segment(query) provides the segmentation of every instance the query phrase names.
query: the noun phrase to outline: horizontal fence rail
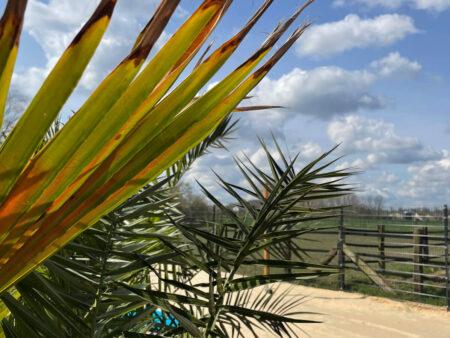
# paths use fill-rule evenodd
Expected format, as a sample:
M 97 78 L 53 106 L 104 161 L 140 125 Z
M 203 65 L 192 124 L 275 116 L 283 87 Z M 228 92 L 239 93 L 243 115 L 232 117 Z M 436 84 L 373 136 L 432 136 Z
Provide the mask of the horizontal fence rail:
M 313 234 L 304 236 L 309 240 L 301 242 L 301 248 L 313 258 L 323 264 L 333 265 L 339 269 L 337 276 L 339 290 L 362 290 L 366 287 L 386 289 L 386 285 L 397 295 L 408 295 L 407 299 L 423 301 L 427 298 L 440 300 L 438 304 L 446 305 L 450 310 L 449 259 L 449 249 L 448 209 L 444 207 L 440 212 L 436 212 L 432 215 L 385 215 L 361 214 L 343 211 L 335 219 L 333 224 L 329 223 L 325 225 L 334 225 L 334 229 L 315 230 Z
M 391 292 L 398 294 L 406 294 L 422 299 L 426 297 L 443 300 L 450 311 L 449 247 L 448 209 L 445 205 L 440 215 L 409 215 L 405 216 L 375 215 L 365 215 L 342 212 L 338 222 L 337 231 L 329 231 L 325 234 L 330 236 L 334 235 L 336 239 L 337 259 L 339 270 L 338 284 L 342 291 L 356 286 L 387 289 Z M 366 276 L 367 281 L 362 282 L 358 279 L 346 278 L 346 271 L 358 271 Z M 319 237 L 325 233 L 317 232 Z

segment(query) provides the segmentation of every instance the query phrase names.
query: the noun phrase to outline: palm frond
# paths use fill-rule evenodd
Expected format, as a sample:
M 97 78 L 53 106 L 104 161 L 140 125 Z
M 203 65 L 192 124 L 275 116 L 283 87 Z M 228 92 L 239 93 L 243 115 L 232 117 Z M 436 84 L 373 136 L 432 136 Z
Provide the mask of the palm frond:
M 95 11 L 64 52 L 25 111 L 2 143 L 0 153 L 0 292 L 6 290 L 83 231 L 97 223 L 101 217 L 117 208 L 145 185 L 153 181 L 180 159 L 185 158 L 184 164 L 178 163 L 171 176 L 179 176 L 190 160 L 205 150 L 201 142 L 217 128 L 280 59 L 301 35 L 308 25 L 296 30 L 286 43 L 258 70 L 254 71 L 300 14 L 313 1 L 308 1 L 286 21 L 277 26 L 262 46 L 237 68 L 224 77 L 215 87 L 200 95 L 202 89 L 234 53 L 251 30 L 269 8 L 274 0 L 266 0 L 236 34 L 205 58 L 190 70 L 184 79 L 180 77 L 211 34 L 231 4 L 233 0 L 204 0 L 194 12 L 175 32 L 161 49 L 146 63 L 147 57 L 177 8 L 180 0 L 161 1 L 152 18 L 137 37 L 131 51 L 114 70 L 105 78 L 81 107 L 50 140 L 46 135 L 82 76 L 107 29 L 117 0 L 101 0 Z M 27 0 L 8 0 L 5 12 L 0 24 L 0 78 L 0 116 L 2 116 L 16 57 Z

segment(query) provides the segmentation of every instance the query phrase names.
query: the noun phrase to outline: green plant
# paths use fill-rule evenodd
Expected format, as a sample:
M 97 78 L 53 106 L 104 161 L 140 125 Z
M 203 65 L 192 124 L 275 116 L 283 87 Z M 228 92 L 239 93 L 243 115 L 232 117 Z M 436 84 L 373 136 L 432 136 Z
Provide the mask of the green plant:
M 64 248 L 44 262 L 44 264 L 16 284 L 14 289 L 0 297 L 7 306 L 0 302 L 2 326 L 7 335 L 38 335 L 62 337 L 71 337 L 102 336 L 108 333 L 114 334 L 130 328 L 139 329 L 140 323 L 123 316 L 123 311 L 132 310 L 147 303 L 129 304 L 126 299 L 117 301 L 112 305 L 103 301 L 103 295 L 117 281 L 132 281 L 143 285 L 148 282 L 148 270 L 139 257 L 147 263 L 165 263 L 176 255 L 159 240 L 166 239 L 177 247 L 182 245 L 171 222 L 179 219 L 181 215 L 177 209 L 177 196 L 174 192 L 174 188 L 191 164 L 211 147 L 220 148 L 233 130 L 234 122 L 227 118 L 204 140 L 190 151 L 167 171 L 167 176 L 152 182 L 114 211 L 107 215 L 68 244 Z M 49 133 L 49 138 L 55 137 L 55 133 Z
M 258 70 L 254 70 L 300 14 L 313 1 L 309 0 L 286 21 L 278 25 L 258 50 L 214 87 L 202 95 L 196 96 L 229 58 L 273 1 L 267 0 L 240 31 L 192 69 L 183 81 L 176 82 L 213 30 L 232 2 L 231 0 L 205 0 L 144 67 L 145 60 L 178 5 L 179 0 L 162 1 L 149 23 L 139 35 L 130 53 L 106 78 L 50 142 L 40 149 L 45 135 L 77 84 L 103 36 L 115 7 L 116 0 L 101 0 L 92 16 L 76 36 L 54 67 L 22 116 L 2 144 L 0 151 L 0 292 L 4 291 L 32 271 L 60 248 L 124 202 L 146 184 L 152 181 L 210 134 L 264 77 L 301 35 L 309 25 L 300 26 L 289 38 Z M 3 116 L 10 80 L 13 72 L 27 0 L 9 0 L 0 27 L 0 116 Z
M 340 197 L 349 191 L 340 181 L 350 174 L 344 171 L 327 170 L 335 161 L 322 164 L 328 152 L 299 171 L 295 170 L 295 160 L 288 160 L 278 148 L 280 161 L 276 161 L 265 145 L 269 171 L 264 171 L 251 162 L 236 160 L 249 188 L 239 186 L 220 180 L 225 192 L 235 199 L 235 204 L 227 207 L 204 189 L 205 193 L 221 212 L 222 220 L 211 221 L 184 219 L 176 207 L 177 202 L 172 190 L 188 167 L 183 164 L 192 162 L 213 144 L 218 144 L 227 134 L 227 122 L 169 171 L 169 175 L 147 186 L 143 190 L 89 229 L 44 263 L 44 267 L 28 276 L 16 285 L 20 300 L 5 294 L 2 299 L 12 312 L 12 316 L 2 322 L 7 337 L 37 334 L 52 337 L 114 337 L 118 336 L 139 337 L 151 332 L 160 336 L 226 337 L 231 336 L 243 336 L 242 329 L 246 328 L 256 336 L 261 329 L 280 335 L 295 335 L 295 325 L 315 322 L 298 316 L 304 315 L 299 308 L 302 299 L 290 296 L 288 291 L 272 284 L 279 282 L 306 280 L 334 273 L 336 269 L 302 260 L 301 245 L 293 248 L 294 257 L 286 258 L 284 249 L 293 241 L 314 230 L 310 223 L 333 217 L 334 207 L 306 208 L 304 202 Z M 242 275 L 242 270 L 250 266 L 292 269 L 289 273 L 272 272 L 268 275 Z M 162 326 L 151 317 L 157 309 L 171 315 L 177 326 Z M 271 249 L 272 259 L 263 259 L 261 251 L 267 248 Z M 270 286 L 270 292 L 258 286 Z

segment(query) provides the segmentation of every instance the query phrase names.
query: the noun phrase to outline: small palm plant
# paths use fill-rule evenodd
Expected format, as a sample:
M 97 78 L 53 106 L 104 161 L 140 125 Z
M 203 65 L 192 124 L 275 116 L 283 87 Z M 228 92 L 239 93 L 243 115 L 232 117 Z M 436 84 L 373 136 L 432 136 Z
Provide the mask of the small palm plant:
M 72 337 L 103 336 L 107 333 L 113 336 L 126 330 L 135 330 L 149 325 L 137 320 L 131 320 L 130 315 L 148 302 L 141 302 L 128 304 L 127 299 L 117 300 L 113 306 L 104 300 L 104 293 L 118 281 L 142 284 L 149 283 L 147 264 L 165 264 L 178 254 L 167 248 L 161 240 L 165 239 L 178 248 L 184 246 L 171 222 L 179 221 L 181 215 L 176 206 L 178 202 L 174 189 L 184 174 L 196 159 L 203 155 L 211 148 L 222 148 L 237 122 L 228 117 L 210 135 L 167 170 L 167 174 L 148 184 L 138 193 L 112 212 L 102 218 L 95 224 L 69 243 L 64 248 L 44 262 L 44 264 L 21 280 L 8 292 L 4 292 L 0 298 L 7 307 L 0 308 L 0 319 L 6 336 L 12 335 L 21 336 L 25 334 L 64 337 Z M 49 133 L 48 138 L 54 137 L 55 133 Z
M 123 203 L 143 186 L 157 177 L 213 131 L 264 77 L 309 26 L 304 25 L 294 31 L 287 41 L 258 69 L 254 70 L 300 14 L 314 0 L 309 0 L 286 21 L 278 25 L 258 50 L 211 89 L 199 96 L 201 90 L 232 55 L 252 28 L 272 4 L 273 0 L 266 0 L 239 32 L 194 67 L 182 81 L 177 81 L 210 35 L 231 4 L 233 0 L 204 0 L 197 9 L 180 27 L 147 64 L 146 59 L 178 5 L 180 0 L 162 0 L 153 17 L 138 36 L 130 53 L 101 83 L 81 107 L 49 143 L 41 148 L 43 139 L 76 86 L 107 29 L 117 0 L 101 0 L 95 11 L 64 52 L 15 126 L 1 145 L 0 154 L 0 292 L 4 291 L 32 271 L 60 248 Z M 18 49 L 27 0 L 9 0 L 0 25 L 0 123 L 3 115 Z
M 295 325 L 315 322 L 307 318 L 308 313 L 298 311 L 303 298 L 290 295 L 291 288 L 273 284 L 279 282 L 295 282 L 336 272 L 331 267 L 304 261 L 301 254 L 301 235 L 316 230 L 315 222 L 335 216 L 333 207 L 307 207 L 308 202 L 340 197 L 350 190 L 340 182 L 350 173 L 328 169 L 334 162 L 322 164 L 328 152 L 297 172 L 295 168 L 296 160 L 288 160 L 278 148 L 278 162 L 264 144 L 269 171 L 262 170 L 250 161 L 237 160 L 237 166 L 246 181 L 245 186 L 238 186 L 219 179 L 226 193 L 236 201 L 227 207 L 204 188 L 205 193 L 220 212 L 221 217 L 211 221 L 186 219 L 178 210 L 176 197 L 173 190 L 189 166 L 210 147 L 220 146 L 233 126 L 227 118 L 211 135 L 168 170 L 168 174 L 149 185 L 67 245 L 38 269 L 16 284 L 15 290 L 1 297 L 12 313 L 1 322 L 6 336 L 42 335 L 48 337 L 142 337 L 146 335 L 164 337 L 182 336 L 203 337 L 244 337 L 245 329 L 256 337 L 266 331 L 281 336 L 296 336 Z M 266 267 L 273 268 L 269 274 L 248 274 L 248 267 Z M 295 257 L 286 258 L 285 250 L 289 245 Z M 269 247 L 272 258 L 264 258 L 261 253 Z M 289 273 L 278 272 L 273 269 L 290 269 Z

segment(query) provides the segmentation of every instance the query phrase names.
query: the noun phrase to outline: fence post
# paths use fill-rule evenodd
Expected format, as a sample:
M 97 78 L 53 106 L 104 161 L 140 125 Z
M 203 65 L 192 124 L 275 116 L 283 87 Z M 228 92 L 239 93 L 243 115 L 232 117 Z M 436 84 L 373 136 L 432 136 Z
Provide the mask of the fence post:
M 378 251 L 379 253 L 379 262 L 378 262 L 381 272 L 384 273 L 385 269 L 385 226 L 384 224 L 380 224 L 378 225 L 379 239 Z
M 414 228 L 414 244 L 413 267 L 413 273 L 414 291 L 422 293 L 423 292 L 422 277 L 423 270 L 422 249 L 422 235 L 423 233 L 422 228 Z
M 338 232 L 338 241 L 337 246 L 338 254 L 339 276 L 339 289 L 341 290 L 345 290 L 345 257 L 344 250 L 345 238 L 344 215 L 344 210 L 342 207 L 340 210 L 340 216 Z
M 450 311 L 450 287 L 449 282 L 450 284 L 449 267 L 449 257 L 448 259 L 449 251 L 449 231 L 448 210 L 448 206 L 444 204 L 443 215 L 444 229 L 445 251 L 445 276 L 446 290 L 447 306 L 447 310 Z
M 289 239 L 286 244 L 287 244 L 286 251 L 286 260 L 292 261 L 292 248 L 291 250 L 292 241 L 293 240 Z M 285 271 L 285 273 L 290 274 L 292 274 L 292 269 L 290 268 L 286 268 Z
M 157 277 L 158 283 L 158 291 L 163 291 L 162 288 L 162 282 L 161 277 L 160 279 L 158 275 Z M 158 266 L 158 270 L 159 274 L 161 274 L 162 276 L 163 264 L 159 263 Z
M 270 260 L 270 251 L 268 247 L 265 247 L 263 251 L 263 259 L 266 260 Z M 265 276 L 269 276 L 270 274 L 270 267 L 271 266 L 265 265 L 263 269 L 263 275 Z M 268 199 L 270 194 L 268 190 L 264 189 L 263 196 L 266 201 Z M 269 228 L 267 232 L 271 231 L 270 230 Z
M 425 264 L 429 263 L 429 246 L 428 227 L 426 226 L 421 229 L 423 229 L 422 244 L 422 260 Z

